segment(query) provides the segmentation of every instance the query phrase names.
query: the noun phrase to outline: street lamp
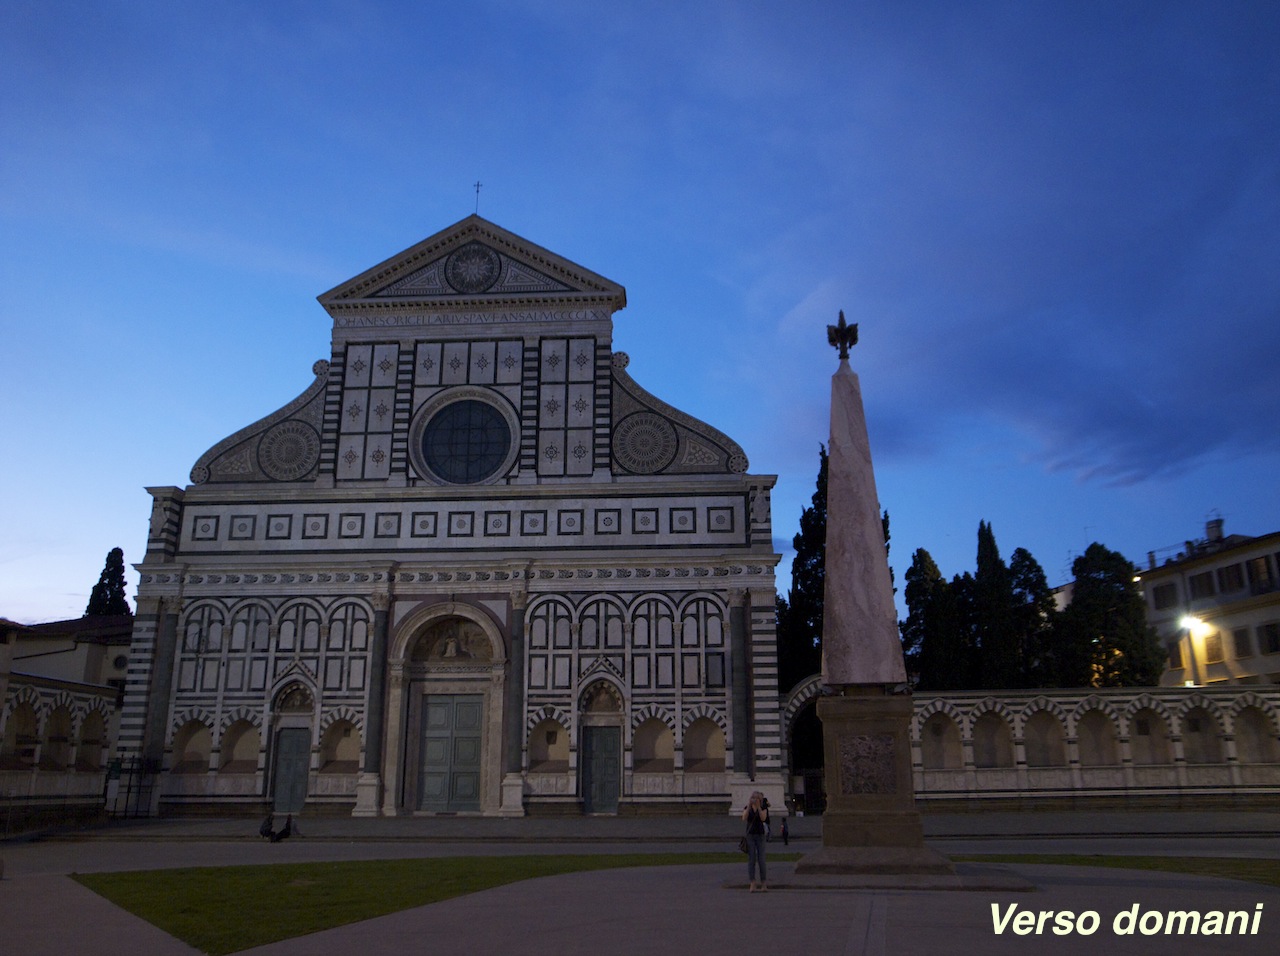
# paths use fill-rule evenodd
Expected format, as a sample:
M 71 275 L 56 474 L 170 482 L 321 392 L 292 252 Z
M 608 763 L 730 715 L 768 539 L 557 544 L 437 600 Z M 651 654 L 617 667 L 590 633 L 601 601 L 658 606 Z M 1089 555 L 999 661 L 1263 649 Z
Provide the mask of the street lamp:
M 1213 629 L 1201 619 L 1193 615 L 1187 614 L 1182 617 L 1179 622 L 1180 627 L 1186 630 L 1188 634 L 1187 649 L 1188 647 L 1189 669 L 1194 677 L 1198 676 L 1196 664 L 1195 639 L 1202 638 Z M 1194 680 L 1184 681 L 1184 686 L 1195 686 Z

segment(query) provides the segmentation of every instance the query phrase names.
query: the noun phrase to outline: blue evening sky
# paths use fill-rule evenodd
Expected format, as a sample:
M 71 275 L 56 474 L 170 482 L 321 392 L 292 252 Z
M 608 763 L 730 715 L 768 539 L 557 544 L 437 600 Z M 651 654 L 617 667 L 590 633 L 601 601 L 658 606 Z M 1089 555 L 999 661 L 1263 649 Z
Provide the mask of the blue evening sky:
M 630 305 L 615 317 L 615 342 L 643 387 L 736 438 L 758 472 L 779 475 L 772 518 L 784 548 L 812 491 L 835 358 L 824 337 L 840 308 L 862 331 L 852 364 L 861 377 L 881 498 L 892 517 L 892 560 L 900 585 L 914 549 L 927 548 L 947 575 L 974 568 L 978 521 L 991 521 L 1003 556 L 1026 546 L 1056 584 L 1069 579 L 1071 559 L 1096 539 L 1135 560 L 1202 534 L 1205 517 L 1221 514 L 1230 533 L 1280 531 L 1280 427 L 1280 5 L 1267 2 L 670 2 L 143 2 L 11 0 L 0 6 L 0 313 L 4 336 L 4 463 L 0 470 L 0 616 L 28 622 L 80 615 L 110 547 L 142 559 L 152 485 L 183 485 L 201 452 L 301 393 L 329 343 L 329 321 L 314 296 L 471 213 L 480 179 L 480 215 L 626 286 Z M 789 552 L 779 567 L 779 586 L 789 585 Z

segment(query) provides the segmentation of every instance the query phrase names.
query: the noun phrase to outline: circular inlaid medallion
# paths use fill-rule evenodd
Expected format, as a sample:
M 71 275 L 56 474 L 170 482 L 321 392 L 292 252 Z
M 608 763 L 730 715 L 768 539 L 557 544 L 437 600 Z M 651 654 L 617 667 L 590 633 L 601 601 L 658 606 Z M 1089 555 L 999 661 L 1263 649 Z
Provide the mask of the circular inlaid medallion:
M 301 478 L 311 471 L 318 463 L 320 446 L 319 436 L 311 426 L 299 421 L 284 421 L 271 428 L 263 437 L 258 450 L 259 464 L 268 477 L 278 481 L 292 481 Z
M 445 263 L 445 276 L 448 283 L 455 291 L 466 294 L 476 294 L 485 292 L 495 284 L 499 276 L 501 260 L 497 252 L 477 242 L 470 242 L 451 254 Z
M 670 422 L 654 412 L 636 412 L 622 420 L 614 432 L 612 445 L 615 458 L 629 471 L 639 474 L 654 474 L 667 467 L 674 458 L 677 448 L 677 436 L 675 428 Z

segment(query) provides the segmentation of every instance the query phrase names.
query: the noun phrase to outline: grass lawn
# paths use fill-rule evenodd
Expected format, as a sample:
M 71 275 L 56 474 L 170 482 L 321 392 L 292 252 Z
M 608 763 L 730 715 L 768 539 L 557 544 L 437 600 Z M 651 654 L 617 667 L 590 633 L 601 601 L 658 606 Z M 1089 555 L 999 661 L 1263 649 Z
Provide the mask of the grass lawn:
M 971 854 L 952 856 L 952 861 L 997 862 L 1028 864 L 1048 864 L 1167 871 L 1201 876 L 1228 878 L 1280 886 L 1280 861 L 1268 859 L 1136 856 L 1025 854 Z
M 572 872 L 627 867 L 741 862 L 746 858 L 736 853 L 673 853 L 610 855 L 546 855 L 439 858 L 172 869 L 115 873 L 73 874 L 74 879 L 109 900 L 205 953 L 218 956 L 526 879 Z M 798 855 L 775 854 L 773 859 L 797 859 Z
M 609 854 L 439 858 L 172 869 L 118 873 L 72 874 L 74 879 L 118 905 L 211 956 L 218 956 L 526 879 L 572 872 L 628 867 L 743 862 L 743 856 L 732 853 Z M 953 856 L 954 861 L 1029 863 L 1158 870 L 1245 880 L 1280 886 L 1280 861 L 1264 859 L 1023 854 L 1009 855 L 968 855 Z M 771 854 L 773 860 L 796 860 L 799 854 Z

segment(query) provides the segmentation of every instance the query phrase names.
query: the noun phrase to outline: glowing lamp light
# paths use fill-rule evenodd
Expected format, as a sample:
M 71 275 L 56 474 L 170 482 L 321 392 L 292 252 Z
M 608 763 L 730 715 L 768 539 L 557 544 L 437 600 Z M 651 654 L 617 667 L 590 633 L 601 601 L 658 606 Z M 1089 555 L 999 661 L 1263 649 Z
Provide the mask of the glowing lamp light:
M 1213 629 L 1199 618 L 1191 615 L 1185 615 L 1180 620 L 1180 626 L 1185 629 L 1194 636 L 1201 637 Z

